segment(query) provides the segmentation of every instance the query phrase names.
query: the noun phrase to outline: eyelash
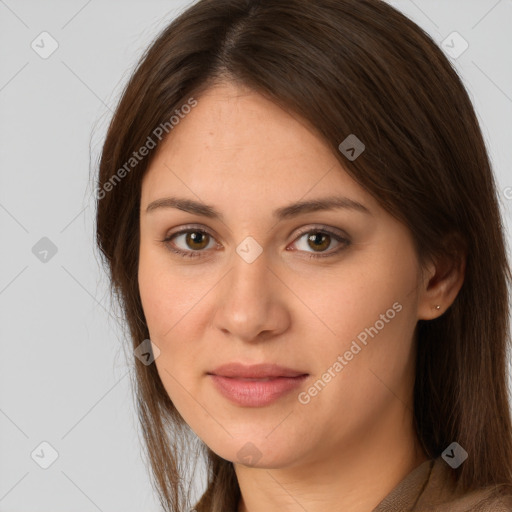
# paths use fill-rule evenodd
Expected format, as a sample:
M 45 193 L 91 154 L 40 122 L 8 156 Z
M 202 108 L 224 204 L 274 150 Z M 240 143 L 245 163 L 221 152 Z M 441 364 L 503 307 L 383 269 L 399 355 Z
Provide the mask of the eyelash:
M 307 257 L 315 259 L 335 256 L 352 244 L 349 239 L 342 236 L 325 227 L 317 228 L 310 228 L 300 230 L 294 242 L 294 243 L 307 234 L 320 234 L 327 235 L 343 245 L 334 251 L 319 253 L 308 253 Z M 207 235 L 215 240 L 212 234 L 203 229 L 197 228 L 187 228 L 180 231 L 173 233 L 161 241 L 168 249 L 182 257 L 188 258 L 201 257 L 205 250 L 189 251 L 185 251 L 178 249 L 171 243 L 172 239 L 182 234 L 195 233 L 199 233 Z

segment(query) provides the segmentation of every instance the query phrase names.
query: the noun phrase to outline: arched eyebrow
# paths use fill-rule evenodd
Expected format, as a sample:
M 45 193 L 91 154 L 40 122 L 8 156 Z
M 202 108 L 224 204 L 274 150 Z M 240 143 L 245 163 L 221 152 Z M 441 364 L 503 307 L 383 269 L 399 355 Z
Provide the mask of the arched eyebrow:
M 294 217 L 301 214 L 324 210 L 346 209 L 370 215 L 372 215 L 371 211 L 366 206 L 359 202 L 343 196 L 330 196 L 332 197 L 321 198 L 305 201 L 296 202 L 284 207 L 276 209 L 273 213 L 273 215 L 276 219 L 281 220 Z
M 286 206 L 274 210 L 273 217 L 278 220 L 288 219 L 302 214 L 325 210 L 346 209 L 370 215 L 372 215 L 371 211 L 363 204 L 346 197 L 340 196 L 333 196 L 311 200 L 296 202 Z M 205 204 L 191 199 L 174 197 L 166 197 L 155 200 L 146 207 L 146 214 L 161 208 L 173 208 L 194 214 L 224 221 L 224 217 L 214 206 Z

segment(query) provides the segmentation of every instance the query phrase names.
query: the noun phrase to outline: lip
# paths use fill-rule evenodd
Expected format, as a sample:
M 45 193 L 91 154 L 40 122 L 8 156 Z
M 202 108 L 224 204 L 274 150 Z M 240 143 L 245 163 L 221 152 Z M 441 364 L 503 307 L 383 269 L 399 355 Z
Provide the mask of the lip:
M 218 368 L 208 374 L 216 388 L 225 398 L 238 405 L 248 407 L 262 407 L 271 403 L 286 395 L 299 386 L 308 378 L 309 374 L 273 364 L 264 364 L 247 366 L 237 363 L 232 363 Z
M 207 373 L 219 376 L 243 379 L 259 379 L 283 377 L 289 377 L 291 378 L 303 375 L 307 375 L 307 372 L 295 370 L 274 364 L 266 364 L 246 365 L 239 363 L 229 363 L 218 367 L 212 371 Z

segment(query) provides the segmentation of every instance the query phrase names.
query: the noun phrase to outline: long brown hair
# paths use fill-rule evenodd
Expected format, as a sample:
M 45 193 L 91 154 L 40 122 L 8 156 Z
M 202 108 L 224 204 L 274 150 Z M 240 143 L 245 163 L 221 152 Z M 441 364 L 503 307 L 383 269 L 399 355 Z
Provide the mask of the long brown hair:
M 512 434 L 506 368 L 509 345 L 509 269 L 495 184 L 482 135 L 471 101 L 460 79 L 440 49 L 424 31 L 394 8 L 380 0 L 199 0 L 171 22 L 146 51 L 125 88 L 107 132 L 99 167 L 97 209 L 97 241 L 128 325 L 133 349 L 149 336 L 137 285 L 141 180 L 155 153 L 153 149 L 119 178 L 119 171 L 163 124 L 170 134 L 169 118 L 192 98 L 200 102 L 201 93 L 213 84 L 228 80 L 249 87 L 305 120 L 326 141 L 349 174 L 387 210 L 409 228 L 421 261 L 447 253 L 456 258 L 465 247 L 467 258 L 465 283 L 451 308 L 437 320 L 418 323 L 414 417 L 418 436 L 429 458 L 437 457 L 455 440 L 469 453 L 469 457 L 454 473 L 465 490 L 512 483 Z M 154 480 L 164 510 L 176 512 L 189 509 L 181 467 L 186 454 L 187 427 L 164 389 L 154 364 L 146 365 L 134 357 L 139 416 Z M 232 464 L 203 446 L 195 454 L 203 453 L 208 465 L 208 486 L 197 510 L 223 512 L 236 510 L 240 492 Z M 351 133 L 364 142 L 366 150 L 355 161 L 347 161 L 337 147 Z M 455 253 L 446 240 L 458 240 Z

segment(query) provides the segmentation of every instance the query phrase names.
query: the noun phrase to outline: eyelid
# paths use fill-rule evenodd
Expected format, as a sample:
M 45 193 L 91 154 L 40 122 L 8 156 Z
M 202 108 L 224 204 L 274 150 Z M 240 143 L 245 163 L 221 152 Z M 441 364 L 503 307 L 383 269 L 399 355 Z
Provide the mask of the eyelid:
M 176 235 L 185 233 L 193 231 L 204 232 L 213 237 L 216 238 L 216 236 L 212 234 L 210 230 L 202 225 L 196 225 L 192 224 L 190 225 L 185 225 L 181 226 L 175 231 L 171 231 L 166 234 L 164 238 L 168 239 Z
M 299 237 L 307 233 L 316 231 L 334 235 L 338 236 L 340 238 L 348 241 L 350 238 L 348 234 L 341 229 L 325 225 L 319 224 L 312 224 L 301 228 L 294 233 L 294 242 Z

